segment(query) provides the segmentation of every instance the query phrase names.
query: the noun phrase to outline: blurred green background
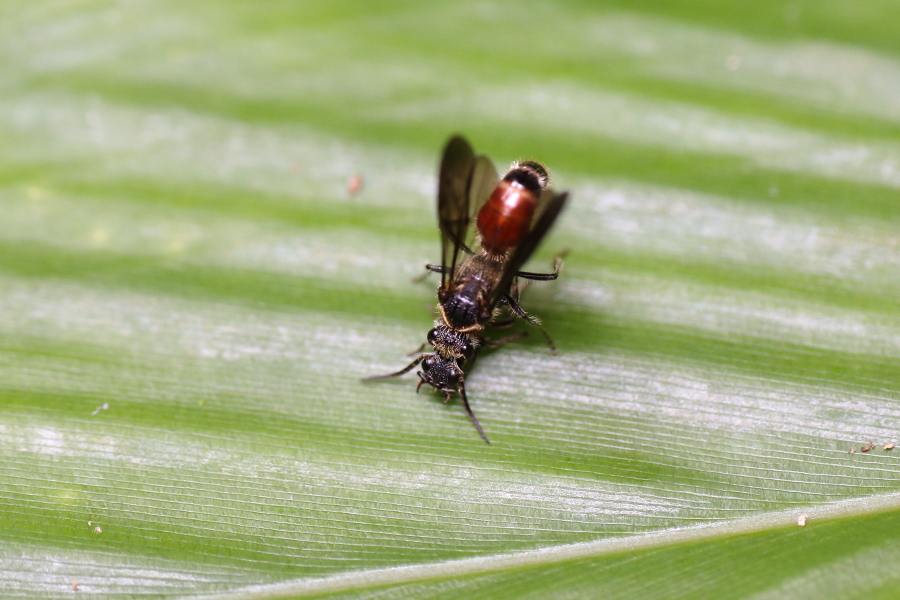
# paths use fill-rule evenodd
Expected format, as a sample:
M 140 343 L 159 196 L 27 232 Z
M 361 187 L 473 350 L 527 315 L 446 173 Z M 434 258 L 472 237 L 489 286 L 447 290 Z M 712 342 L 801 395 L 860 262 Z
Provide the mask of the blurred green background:
M 115 598 L 635 598 L 889 598 L 900 583 L 900 451 L 882 449 L 900 436 L 900 242 L 900 5 L 893 1 L 621 2 L 220 2 L 7 0 L 0 5 L 0 588 L 8 599 Z M 467 381 L 471 403 L 493 445 L 481 442 L 458 403 L 414 391 L 416 377 L 364 386 L 359 378 L 401 368 L 430 327 L 436 280 L 410 281 L 440 256 L 434 210 L 436 164 L 443 142 L 457 131 L 503 166 L 518 157 L 544 161 L 573 200 L 530 267 L 542 271 L 560 248 L 571 249 L 561 279 L 531 286 L 522 304 L 542 319 L 561 351 L 551 357 L 539 334 L 482 356 Z

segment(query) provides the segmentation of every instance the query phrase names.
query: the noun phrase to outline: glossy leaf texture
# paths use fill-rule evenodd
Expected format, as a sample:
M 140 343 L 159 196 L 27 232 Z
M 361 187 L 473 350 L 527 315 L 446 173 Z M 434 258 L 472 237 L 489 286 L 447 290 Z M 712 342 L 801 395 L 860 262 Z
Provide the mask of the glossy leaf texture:
M 895 2 L 773 2 L 530 3 L 46 1 L 9 0 L 0 9 L 0 590 L 12 598 L 225 598 L 802 598 L 891 597 L 900 567 L 900 449 L 887 449 L 900 438 L 900 60 Z M 482 443 L 458 403 L 415 391 L 416 377 L 364 385 L 359 378 L 400 369 L 431 327 L 437 277 L 410 281 L 441 255 L 434 211 L 437 155 L 452 133 L 461 133 L 502 168 L 514 159 L 542 160 L 571 202 L 527 269 L 544 270 L 564 247 L 569 251 L 560 281 L 530 285 L 521 304 L 542 319 L 561 351 L 552 357 L 539 333 L 480 356 L 467 381 L 470 402 L 493 444 Z

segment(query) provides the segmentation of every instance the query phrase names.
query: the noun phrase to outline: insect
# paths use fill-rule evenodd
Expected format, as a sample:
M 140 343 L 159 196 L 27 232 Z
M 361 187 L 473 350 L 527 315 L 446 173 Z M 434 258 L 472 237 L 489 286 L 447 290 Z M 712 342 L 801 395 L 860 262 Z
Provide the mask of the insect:
M 549 173 L 540 163 L 528 161 L 514 163 L 501 180 L 489 158 L 477 155 L 462 136 L 454 136 L 447 142 L 440 165 L 437 212 L 441 237 L 441 265 L 427 264 L 427 272 L 441 273 L 441 284 L 437 291 L 439 316 L 426 338 L 434 351 L 422 353 L 401 371 L 364 379 L 370 381 L 399 377 L 421 364 L 417 392 L 424 383 L 443 393 L 447 403 L 455 392 L 460 395 L 467 415 L 485 442 L 490 443 L 468 402 L 463 367 L 472 364 L 481 346 L 496 347 L 525 334 L 489 341 L 482 335 L 487 327 L 508 327 L 519 317 L 539 328 L 555 354 L 555 345 L 537 319 L 523 310 L 519 304 L 520 287 L 517 278 L 544 281 L 558 278 L 562 263 L 558 257 L 552 273 L 536 273 L 520 271 L 565 207 L 567 192 L 555 193 L 549 189 Z M 473 219 L 476 226 L 472 240 L 468 240 Z M 505 308 L 510 315 L 502 319 Z

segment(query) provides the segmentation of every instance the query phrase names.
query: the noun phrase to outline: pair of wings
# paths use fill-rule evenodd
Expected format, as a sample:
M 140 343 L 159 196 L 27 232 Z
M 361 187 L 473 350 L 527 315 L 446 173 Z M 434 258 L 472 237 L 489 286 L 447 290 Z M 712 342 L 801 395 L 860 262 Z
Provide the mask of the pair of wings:
M 446 289 L 447 281 L 453 281 L 461 252 L 472 253 L 466 242 L 473 217 L 492 194 L 500 179 L 491 161 L 483 155 L 476 156 L 470 144 L 462 137 L 457 135 L 450 139 L 445 148 L 440 167 L 438 198 L 438 218 L 441 235 L 442 255 L 442 289 Z M 548 188 L 542 191 L 529 233 L 519 245 L 512 250 L 500 279 L 492 290 L 488 300 L 492 307 L 504 295 L 509 293 L 510 287 L 520 269 L 532 254 L 563 208 L 567 198 L 567 192 L 556 194 Z

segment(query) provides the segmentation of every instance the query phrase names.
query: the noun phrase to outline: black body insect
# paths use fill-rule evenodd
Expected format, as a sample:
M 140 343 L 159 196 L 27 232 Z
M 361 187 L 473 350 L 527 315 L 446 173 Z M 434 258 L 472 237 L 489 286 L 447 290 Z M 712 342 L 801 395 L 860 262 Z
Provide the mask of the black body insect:
M 487 341 L 483 335 L 484 328 L 509 326 L 518 318 L 523 318 L 541 330 L 555 354 L 555 346 L 537 319 L 524 311 L 518 303 L 520 289 L 516 278 L 547 281 L 557 279 L 562 262 L 557 258 L 553 273 L 532 273 L 519 270 L 531 255 L 554 222 L 566 203 L 567 193 L 553 193 L 548 186 L 550 176 L 542 165 L 530 161 L 515 163 L 501 180 L 486 156 L 476 156 L 468 142 L 460 136 L 453 136 L 446 145 L 440 167 L 438 198 L 438 218 L 441 235 L 442 261 L 440 265 L 426 264 L 427 270 L 442 274 L 438 294 L 440 317 L 426 337 L 435 351 L 420 354 L 411 364 L 397 372 L 365 379 L 369 381 L 398 377 L 420 365 L 418 390 L 425 383 L 445 394 L 445 402 L 449 401 L 453 393 L 459 393 L 468 416 L 485 442 L 490 443 L 469 405 L 465 387 L 463 366 L 474 359 L 481 345 L 495 347 L 525 334 L 494 341 Z M 470 225 L 474 218 L 477 232 L 471 243 L 467 243 Z M 500 320 L 503 305 L 512 314 Z

